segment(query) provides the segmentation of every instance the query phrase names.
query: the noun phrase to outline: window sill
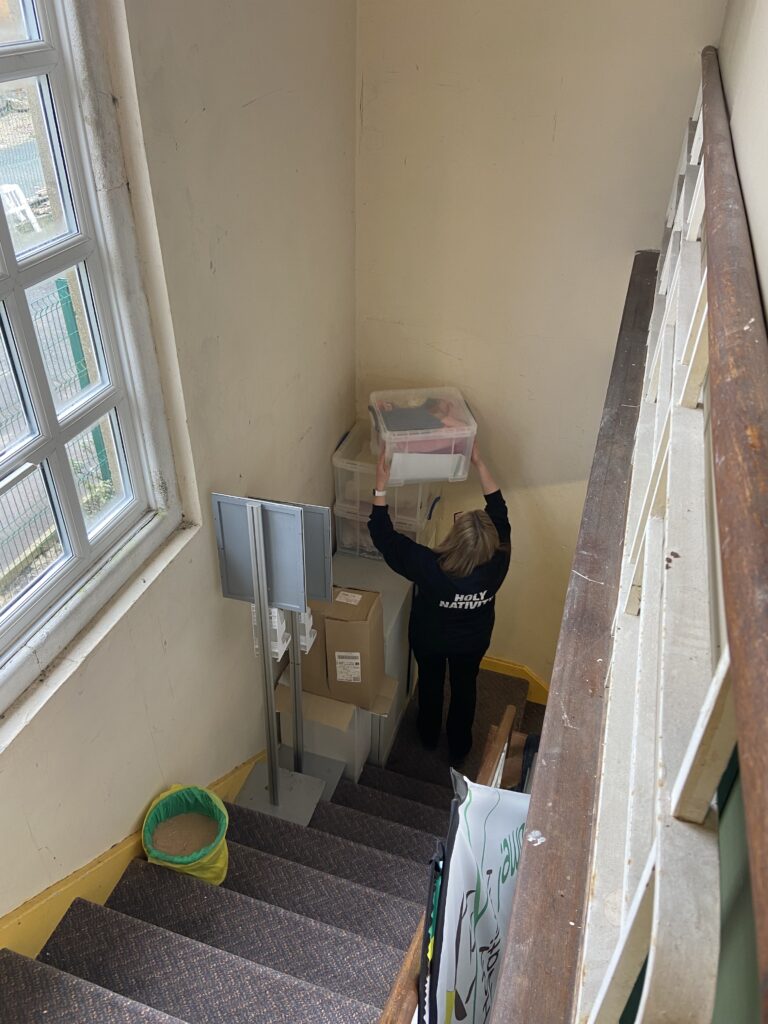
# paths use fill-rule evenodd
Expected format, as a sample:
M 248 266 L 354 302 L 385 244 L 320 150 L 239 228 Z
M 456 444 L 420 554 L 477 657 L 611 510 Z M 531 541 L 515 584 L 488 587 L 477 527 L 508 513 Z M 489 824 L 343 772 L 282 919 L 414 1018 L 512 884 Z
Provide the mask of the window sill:
M 0 669 L 0 696 L 16 690 L 18 695 L 0 716 L 0 754 L 4 751 L 80 666 L 89 655 L 196 535 L 201 526 L 172 523 L 166 514 L 157 515 L 124 546 L 47 624 Z M 113 596 L 105 602 L 98 583 L 102 573 L 108 573 L 113 584 Z M 146 558 L 147 533 L 150 529 L 156 545 L 160 534 L 159 547 Z M 93 608 L 94 597 L 101 597 L 100 603 Z

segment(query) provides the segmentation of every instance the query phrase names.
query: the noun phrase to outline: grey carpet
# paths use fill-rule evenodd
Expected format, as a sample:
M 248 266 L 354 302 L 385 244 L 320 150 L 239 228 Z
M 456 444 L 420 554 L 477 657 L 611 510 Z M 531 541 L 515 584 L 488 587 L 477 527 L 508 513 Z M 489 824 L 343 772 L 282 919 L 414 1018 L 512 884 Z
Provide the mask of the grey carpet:
M 160 1011 L 129 999 L 37 961 L 27 958 L 3 948 L 0 952 L 0 1024 L 80 1024 L 87 1021 L 102 1024 L 183 1024 L 179 1020 Z
M 227 805 L 230 816 L 228 838 L 233 841 L 358 883 L 390 894 L 419 902 L 423 901 L 427 883 L 427 868 L 410 860 L 333 835 L 311 830 L 291 822 L 235 805 Z
M 351 1000 L 187 938 L 86 901 L 76 899 L 41 954 L 41 960 L 77 976 L 175 1016 L 191 1024 L 271 1024 L 275 1021 L 289 1021 L 294 1024 L 377 1024 L 379 1010 L 361 1002 Z
M 358 810 L 385 820 L 443 837 L 447 834 L 449 812 L 419 803 L 414 800 L 354 783 L 342 778 L 334 791 L 332 803 Z
M 518 729 L 523 716 L 528 690 L 528 681 L 483 670 L 478 675 L 478 696 L 473 731 L 473 747 L 469 754 L 457 768 L 470 779 L 475 779 L 480 766 L 485 740 L 492 725 L 499 725 L 508 704 L 514 705 L 517 710 L 515 725 Z M 430 751 L 422 747 L 416 728 L 416 719 L 418 708 L 418 694 L 409 703 L 387 764 L 388 769 L 410 777 L 450 787 L 450 760 L 444 729 L 437 750 Z M 446 679 L 444 706 L 444 722 L 447 715 L 449 700 L 449 685 Z
M 402 951 L 253 899 L 247 896 L 137 860 L 131 864 L 106 903 L 110 908 L 340 994 L 383 1008 L 402 959 Z
M 310 821 L 311 828 L 330 833 L 376 849 L 383 850 L 413 860 L 422 865 L 427 865 L 436 848 L 437 835 L 381 819 L 363 812 L 326 801 L 320 801 Z
M 445 811 L 449 811 L 453 796 L 452 790 L 445 786 L 435 784 L 403 775 L 371 764 L 366 764 L 358 780 L 361 785 L 415 801 L 419 803 Z
M 421 912 L 421 904 L 402 899 L 235 843 L 230 843 L 230 865 L 224 885 L 229 889 L 367 938 L 404 950 L 408 947 Z

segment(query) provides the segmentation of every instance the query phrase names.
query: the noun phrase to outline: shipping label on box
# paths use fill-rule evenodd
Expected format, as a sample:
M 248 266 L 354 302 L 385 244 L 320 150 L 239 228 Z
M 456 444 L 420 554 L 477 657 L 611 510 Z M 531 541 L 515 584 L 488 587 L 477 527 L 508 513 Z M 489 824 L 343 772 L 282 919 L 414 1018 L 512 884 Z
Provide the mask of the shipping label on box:
M 355 704 L 367 710 L 371 709 L 380 691 L 384 677 L 383 611 L 380 596 L 377 592 L 336 588 L 331 610 L 326 607 L 325 631 L 329 694 L 335 699 Z M 360 600 L 354 604 L 341 595 L 355 594 Z
M 361 652 L 335 652 L 336 678 L 339 682 L 350 683 L 362 683 Z

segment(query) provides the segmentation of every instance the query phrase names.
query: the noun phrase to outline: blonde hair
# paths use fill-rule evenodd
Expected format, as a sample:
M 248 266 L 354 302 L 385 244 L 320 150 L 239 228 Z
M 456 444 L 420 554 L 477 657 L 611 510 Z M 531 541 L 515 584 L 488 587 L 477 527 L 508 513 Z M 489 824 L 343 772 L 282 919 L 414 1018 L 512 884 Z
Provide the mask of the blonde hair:
M 459 514 L 446 539 L 434 549 L 439 556 L 438 563 L 443 572 L 454 578 L 459 579 L 469 576 L 477 567 L 491 560 L 501 546 L 499 535 L 487 512 L 482 509 Z

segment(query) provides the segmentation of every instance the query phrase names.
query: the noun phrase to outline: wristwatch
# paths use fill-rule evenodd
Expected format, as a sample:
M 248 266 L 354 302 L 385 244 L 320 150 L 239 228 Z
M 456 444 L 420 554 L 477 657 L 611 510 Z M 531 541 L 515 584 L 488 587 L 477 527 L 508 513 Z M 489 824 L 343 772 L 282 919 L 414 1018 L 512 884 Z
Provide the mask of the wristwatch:
M 373 496 L 378 498 L 387 496 L 386 495 L 386 490 L 381 490 L 381 491 L 375 488 L 374 488 L 372 494 L 373 492 Z

